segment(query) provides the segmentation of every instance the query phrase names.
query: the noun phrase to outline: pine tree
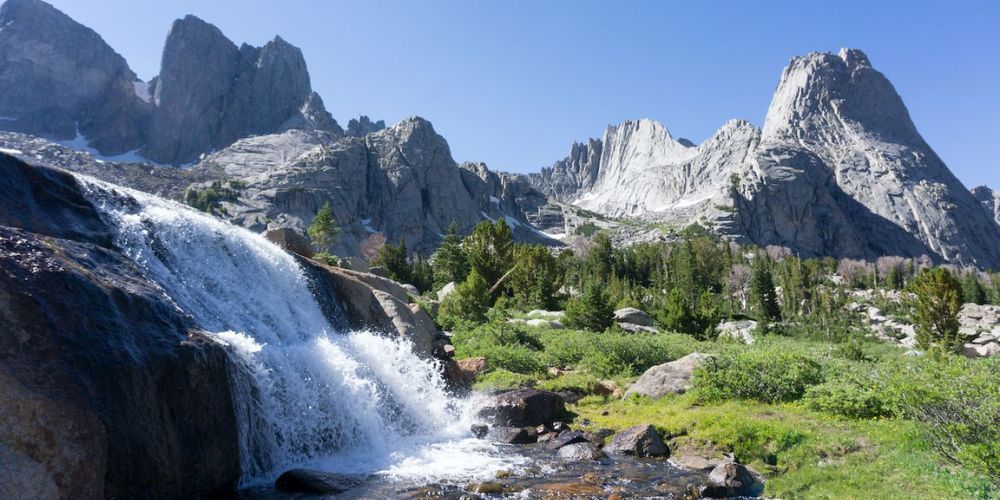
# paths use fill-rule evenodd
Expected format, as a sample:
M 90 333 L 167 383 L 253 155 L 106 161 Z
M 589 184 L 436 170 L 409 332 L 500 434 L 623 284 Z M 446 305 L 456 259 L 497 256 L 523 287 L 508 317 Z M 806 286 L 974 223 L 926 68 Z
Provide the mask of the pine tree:
M 565 312 L 566 325 L 573 328 L 602 332 L 610 328 L 614 319 L 614 311 L 608 297 L 601 284 L 597 282 L 590 282 L 581 296 L 570 299 L 567 304 Z
M 485 221 L 476 226 L 472 233 L 466 238 L 463 245 L 470 267 L 476 271 L 486 282 L 489 288 L 495 287 L 500 280 L 513 266 L 513 242 L 510 229 L 502 217 L 495 223 Z M 494 297 L 498 296 L 500 292 L 500 288 L 494 293 Z
M 987 302 L 987 292 L 980 282 L 974 270 L 966 273 L 963 277 L 961 285 L 962 287 L 962 297 L 964 302 L 982 305 Z
M 552 255 L 549 249 L 540 245 L 516 245 L 514 252 L 515 269 L 509 278 L 509 282 L 514 304 L 526 310 L 535 309 L 554 309 L 558 306 L 557 301 L 557 294 L 563 283 L 563 274 L 556 257 Z
M 339 230 L 332 215 L 332 210 L 329 202 L 326 202 L 319 210 L 308 227 L 307 232 L 317 251 L 325 253 L 332 247 L 339 232 Z
M 751 311 L 759 322 L 781 321 L 781 312 L 773 282 L 773 277 L 766 256 L 758 255 L 754 260 L 750 288 L 750 297 Z
M 461 239 L 457 234 L 457 224 L 453 222 L 449 225 L 447 234 L 433 257 L 433 279 L 435 287 L 442 287 L 450 282 L 459 283 L 465 280 L 469 272 L 469 265 L 466 255 L 463 251 Z
M 412 269 L 408 261 L 407 254 L 407 250 L 405 242 L 401 242 L 399 246 L 395 246 L 388 244 L 384 245 L 379 251 L 379 255 L 373 263 L 377 266 L 382 267 L 386 271 L 390 278 L 401 283 L 410 284 L 412 279 Z
M 593 244 L 587 253 L 585 258 L 584 265 L 585 274 L 589 277 L 598 281 L 605 282 L 610 278 L 613 270 L 614 250 L 609 236 L 606 233 L 602 232 L 596 235 L 593 240 Z
M 912 303 L 917 343 L 920 348 L 933 352 L 959 352 L 964 344 L 959 331 L 958 314 L 961 308 L 961 284 L 946 268 L 922 270 L 913 281 L 911 285 L 916 297 Z
M 702 334 L 704 329 L 701 322 L 688 303 L 684 294 L 679 288 L 674 288 L 669 293 L 665 304 L 657 316 L 657 323 L 666 330 L 698 336 Z
M 425 293 L 431 290 L 433 286 L 433 270 L 428 260 L 418 254 L 411 267 L 411 278 L 410 283 L 414 285 L 421 293 Z
M 471 323 L 478 324 L 486 321 L 486 315 L 490 307 L 491 299 L 486 281 L 473 269 L 464 282 L 460 283 L 453 292 L 445 297 L 440 306 L 437 319 L 442 328 L 450 330 L 460 326 L 464 323 Z

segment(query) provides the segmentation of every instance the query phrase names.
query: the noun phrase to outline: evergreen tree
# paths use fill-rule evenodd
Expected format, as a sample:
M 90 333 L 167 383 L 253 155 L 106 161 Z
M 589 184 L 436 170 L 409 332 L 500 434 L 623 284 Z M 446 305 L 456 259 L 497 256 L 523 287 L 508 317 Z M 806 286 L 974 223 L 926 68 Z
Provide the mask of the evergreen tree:
M 959 352 L 963 344 L 959 329 L 958 313 L 961 307 L 961 284 L 946 268 L 923 269 L 910 284 L 916 297 L 913 302 L 913 318 L 916 329 L 916 339 L 919 347 L 932 352 Z
M 751 309 L 758 321 L 763 322 L 780 321 L 781 313 L 769 263 L 765 255 L 758 255 L 753 262 L 749 296 Z
M 962 297 L 964 302 L 982 305 L 987 303 L 987 291 L 980 282 L 975 271 L 968 271 L 963 277 L 962 282 Z
M 513 266 L 513 242 L 510 229 L 502 217 L 495 223 L 485 221 L 477 225 L 473 231 L 465 240 L 463 245 L 470 267 L 477 272 L 490 288 L 494 287 L 506 273 L 510 271 Z M 500 288 L 493 294 L 497 297 L 500 292 Z
M 554 309 L 558 307 L 557 294 L 563 283 L 563 273 L 556 258 L 546 247 L 539 245 L 516 245 L 514 252 L 515 269 L 509 278 L 509 287 L 512 291 L 513 301 L 516 305 L 526 310 L 535 309 Z
M 611 277 L 614 257 L 614 250 L 609 236 L 605 233 L 601 232 L 594 237 L 593 244 L 587 253 L 584 264 L 584 272 L 591 278 L 603 282 L 607 281 Z
M 401 242 L 399 246 L 395 246 L 388 244 L 384 245 L 379 251 L 379 255 L 373 264 L 386 270 L 388 277 L 403 284 L 411 284 L 412 276 L 412 269 L 408 261 L 405 242 Z
M 460 283 L 453 292 L 445 297 L 440 306 L 437 319 L 442 328 L 450 330 L 460 326 L 464 323 L 480 324 L 486 321 L 486 316 L 491 304 L 489 289 L 485 281 L 474 268 L 469 274 L 464 282 Z
M 469 264 L 466 256 L 462 249 L 461 239 L 457 234 L 457 224 L 453 221 L 448 228 L 448 232 L 433 257 L 433 282 L 436 287 L 441 287 L 451 282 L 458 284 L 465 280 L 469 272 Z
M 332 215 L 332 210 L 329 202 L 327 202 L 319 210 L 308 227 L 307 232 L 313 244 L 316 248 L 318 252 L 327 253 L 333 245 L 338 234 L 339 230 Z
M 421 293 L 425 293 L 429 291 L 433 288 L 433 272 L 432 267 L 428 260 L 418 255 L 411 266 L 411 279 L 410 283 L 414 285 Z
M 677 288 L 673 288 L 669 293 L 665 305 L 659 312 L 656 319 L 658 324 L 666 330 L 692 335 L 699 336 L 704 332 L 704 327 L 701 322 L 688 303 L 682 291 Z
M 578 329 L 584 329 L 599 332 L 605 331 L 612 325 L 614 318 L 614 310 L 605 291 L 600 283 L 591 281 L 581 296 L 572 298 L 568 301 L 565 312 L 565 318 L 567 326 Z

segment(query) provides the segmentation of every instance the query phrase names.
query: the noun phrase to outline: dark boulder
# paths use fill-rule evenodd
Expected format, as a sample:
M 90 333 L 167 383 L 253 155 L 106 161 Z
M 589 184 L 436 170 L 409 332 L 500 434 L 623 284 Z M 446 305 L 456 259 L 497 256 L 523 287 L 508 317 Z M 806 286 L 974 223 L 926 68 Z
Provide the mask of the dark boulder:
M 644 457 L 656 457 L 669 455 L 669 450 L 660 438 L 653 426 L 648 424 L 643 424 L 628 428 L 615 435 L 610 442 L 603 448 L 606 453 L 614 455 L 632 455 Z
M 526 444 L 535 443 L 538 437 L 537 433 L 531 432 L 528 428 L 508 427 L 493 427 L 490 432 L 492 439 L 496 442 L 508 444 Z
M 0 159 L 0 182 L 6 193 L 0 200 L 0 322 L 5 328 L 0 338 L 0 440 L 4 464 L 0 469 L 0 484 L 13 484 L 10 475 L 30 473 L 55 496 L 78 498 L 188 497 L 232 492 L 240 474 L 236 420 L 228 380 L 231 375 L 226 346 L 197 331 L 189 319 L 113 245 L 111 236 L 71 175 L 42 167 L 32 167 L 2 155 Z
M 359 476 L 340 474 L 300 468 L 287 471 L 281 474 L 275 482 L 275 486 L 278 490 L 295 493 L 322 494 L 339 494 L 360 486 L 364 482 L 364 478 Z
M 715 467 L 709 475 L 708 484 L 702 487 L 700 492 L 702 496 L 712 498 L 751 497 L 759 496 L 764 490 L 764 477 L 752 469 L 734 461 L 726 461 Z
M 587 442 L 587 440 L 581 432 L 575 431 L 564 431 L 549 440 L 548 448 L 553 449 L 558 449 L 571 444 L 578 443 Z
M 492 402 L 480 410 L 479 415 L 484 418 L 489 418 L 501 424 L 518 427 L 529 426 L 537 426 L 554 420 L 562 415 L 565 411 L 565 403 L 563 398 L 557 394 L 551 392 L 533 389 L 517 389 L 496 395 Z

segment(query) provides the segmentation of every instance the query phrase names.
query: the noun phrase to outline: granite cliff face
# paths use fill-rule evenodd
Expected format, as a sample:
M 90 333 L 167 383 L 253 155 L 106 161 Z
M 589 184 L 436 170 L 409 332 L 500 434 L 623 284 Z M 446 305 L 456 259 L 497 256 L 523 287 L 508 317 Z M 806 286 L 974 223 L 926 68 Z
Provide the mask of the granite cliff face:
M 971 191 L 973 195 L 982 205 L 987 211 L 987 213 L 992 215 L 998 224 L 1000 224 L 1000 190 L 993 190 L 986 186 L 978 186 Z
M 260 48 L 243 45 L 238 47 L 213 26 L 192 15 L 174 22 L 167 39 L 153 97 L 156 106 L 152 114 L 148 144 L 143 151 L 144 156 L 161 163 L 180 164 L 194 162 L 202 153 L 223 148 L 244 137 L 277 132 L 291 128 L 316 129 L 336 133 L 343 132 L 325 109 L 319 96 L 312 91 L 305 61 L 300 50 L 278 37 Z
M 793 59 L 781 77 L 762 130 L 740 121 L 729 122 L 705 143 L 695 147 L 675 139 L 660 125 L 645 119 L 608 128 L 603 137 L 586 145 L 574 145 L 568 158 L 528 178 L 539 190 L 562 201 L 613 216 L 629 216 L 680 224 L 707 223 L 719 232 L 758 243 L 788 246 L 804 254 L 870 259 L 882 255 L 930 256 L 959 264 L 1000 267 L 1000 231 L 990 216 L 919 135 L 903 103 L 888 80 L 873 68 L 865 55 L 858 50 L 843 50 L 839 54 L 815 53 Z
M 139 148 L 144 140 L 148 116 L 152 106 L 144 98 L 145 84 L 139 80 L 122 57 L 106 44 L 98 34 L 45 3 L 37 0 L 7 0 L 0 8 L 0 129 L 45 136 L 61 140 L 72 140 L 78 136 L 86 137 L 92 146 L 106 154 L 115 155 Z
M 262 230 L 270 226 L 305 228 L 323 204 L 329 202 L 342 231 L 337 250 L 345 255 L 358 255 L 360 242 L 375 232 L 382 233 L 391 242 L 405 242 L 410 249 L 432 251 L 453 220 L 464 233 L 483 220 L 505 217 L 519 240 L 548 241 L 546 237 L 527 224 L 525 213 L 535 211 L 546 202 L 545 196 L 535 190 L 522 177 L 491 172 L 484 165 L 473 163 L 455 164 L 447 143 L 425 119 L 415 117 L 404 120 L 391 127 L 359 137 L 352 136 L 333 141 L 325 134 L 294 130 L 279 134 L 248 138 L 209 156 L 192 170 L 221 179 L 236 179 L 244 183 L 236 197 L 221 204 L 226 217 L 235 223 L 256 230 Z M 193 185 L 196 190 L 208 185 Z
M 263 47 L 237 46 L 212 25 L 191 15 L 174 22 L 163 50 L 160 74 L 147 83 L 139 80 L 126 63 L 100 36 L 41 0 L 7 0 L 0 9 L 0 130 L 25 133 L 70 142 L 109 157 L 131 152 L 134 159 L 173 165 L 191 164 L 206 153 L 223 148 L 244 137 L 297 129 L 344 133 L 312 88 L 302 51 L 277 36 Z

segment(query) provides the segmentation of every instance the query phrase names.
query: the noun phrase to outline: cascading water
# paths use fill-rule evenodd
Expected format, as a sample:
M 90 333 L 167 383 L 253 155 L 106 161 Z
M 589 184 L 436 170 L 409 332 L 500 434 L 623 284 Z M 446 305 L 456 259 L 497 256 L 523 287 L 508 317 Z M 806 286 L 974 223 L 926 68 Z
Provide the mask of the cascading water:
M 184 206 L 143 193 L 80 177 L 91 200 L 117 232 L 117 244 L 196 324 L 230 346 L 244 370 L 234 378 L 244 485 L 258 484 L 292 466 L 306 465 L 338 472 L 380 473 L 399 477 L 480 477 L 510 465 L 511 457 L 499 458 L 488 446 L 467 436 L 473 402 L 449 396 L 435 364 L 416 356 L 408 342 L 367 332 L 337 332 L 332 329 L 308 288 L 307 279 L 295 259 L 260 236 Z

